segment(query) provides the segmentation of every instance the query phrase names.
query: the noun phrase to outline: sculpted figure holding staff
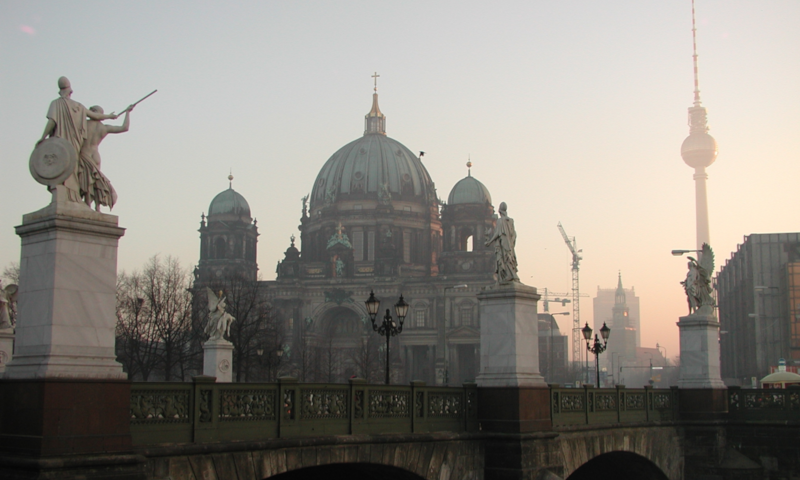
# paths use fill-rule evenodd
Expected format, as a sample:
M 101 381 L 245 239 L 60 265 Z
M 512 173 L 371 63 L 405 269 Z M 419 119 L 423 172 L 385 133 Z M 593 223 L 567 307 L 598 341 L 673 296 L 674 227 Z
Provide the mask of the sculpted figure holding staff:
M 87 136 L 80 151 L 78 169 L 78 177 L 81 194 L 87 206 L 91 207 L 93 201 L 95 205 L 95 209 L 99 212 L 101 204 L 113 208 L 117 198 L 117 194 L 110 182 L 101 171 L 101 159 L 98 146 L 109 133 L 122 133 L 128 131 L 130 123 L 129 113 L 133 110 L 133 105 L 125 111 L 123 126 L 112 126 L 104 125 L 100 120 L 89 120 L 87 124 Z M 92 106 L 89 111 L 103 115 L 103 109 L 99 106 Z
M 513 219 L 507 216 L 507 206 L 505 202 L 501 202 L 498 210 L 500 218 L 497 220 L 494 232 L 485 243 L 486 247 L 494 246 L 496 261 L 496 271 L 498 284 L 505 284 L 513 282 L 520 282 L 517 272 L 517 261 L 515 252 L 516 234 Z
M 156 92 L 155 90 L 123 111 L 126 115 L 122 126 L 107 126 L 102 124 L 102 120 L 119 118 L 114 113 L 106 115 L 101 107 L 97 106 L 87 109 L 81 104 L 71 99 L 73 91 L 69 81 L 65 76 L 58 79 L 59 98 L 51 102 L 47 116 L 48 120 L 41 138 L 37 143 L 30 161 L 31 173 L 37 181 L 47 186 L 62 201 L 79 202 L 83 200 L 90 209 L 93 202 L 98 212 L 100 205 L 112 207 L 116 201 L 117 196 L 110 182 L 100 171 L 101 162 L 98 147 L 108 133 L 123 133 L 128 130 L 130 121 L 129 114 L 136 105 Z
M 59 98 L 51 102 L 47 115 L 48 120 L 41 139 L 37 142 L 37 146 L 49 137 L 57 137 L 68 141 L 73 147 L 76 155 L 80 152 L 87 135 L 87 118 L 98 121 L 118 118 L 113 113 L 108 115 L 91 111 L 78 102 L 71 99 L 73 91 L 69 80 L 63 76 L 58 79 Z M 76 165 L 74 170 L 63 183 L 67 189 L 69 201 L 79 202 L 81 198 Z

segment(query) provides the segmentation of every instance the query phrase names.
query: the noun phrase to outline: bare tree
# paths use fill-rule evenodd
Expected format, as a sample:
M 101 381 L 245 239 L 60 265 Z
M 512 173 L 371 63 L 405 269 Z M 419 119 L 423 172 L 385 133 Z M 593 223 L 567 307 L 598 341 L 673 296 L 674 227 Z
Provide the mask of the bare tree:
M 139 379 L 147 381 L 156 367 L 158 342 L 155 332 L 155 325 L 149 321 L 148 316 L 144 311 L 144 291 L 141 274 L 135 272 L 130 276 L 123 271 L 118 275 L 116 295 L 117 300 L 116 311 L 117 318 L 116 329 L 116 353 L 130 379 Z
M 366 379 L 370 383 L 382 382 L 383 375 L 384 357 L 379 348 L 383 346 L 382 337 L 370 333 L 359 336 L 356 348 L 348 351 L 348 359 L 355 368 L 356 374 L 358 377 Z
M 162 261 L 157 255 L 148 260 L 142 271 L 129 274 L 121 273 L 118 283 L 117 304 L 117 342 L 120 361 L 126 366 L 131 377 L 139 375 L 146 381 L 156 371 L 163 380 L 184 379 L 193 356 L 199 355 L 198 349 L 191 348 L 192 341 L 197 338 L 197 332 L 192 323 L 191 295 L 188 289 L 190 280 L 189 270 L 181 266 L 177 259 L 168 256 Z
M 2 275 L 3 279 L 8 283 L 13 284 L 19 284 L 20 278 L 20 266 L 19 262 L 10 262 L 4 269 Z

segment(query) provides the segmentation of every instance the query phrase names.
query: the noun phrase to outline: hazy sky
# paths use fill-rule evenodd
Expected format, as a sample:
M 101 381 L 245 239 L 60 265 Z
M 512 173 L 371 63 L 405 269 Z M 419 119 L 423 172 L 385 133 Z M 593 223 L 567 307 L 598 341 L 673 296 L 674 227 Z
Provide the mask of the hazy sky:
M 496 205 L 505 200 L 517 225 L 520 277 L 529 285 L 565 293 L 571 289 L 570 256 L 555 225 L 560 221 L 582 249 L 581 284 L 584 293 L 615 286 L 618 269 L 641 298 L 642 346 L 666 345 L 670 357 L 678 353 L 677 317 L 687 312 L 680 281 L 685 276 L 685 260 L 670 256 L 671 248 L 695 248 L 693 171 L 680 160 L 679 148 L 688 133 L 686 109 L 692 102 L 691 11 L 690 1 L 564 1 L 242 2 L 159 1 L 1 2 L 0 13 L 0 155 L 2 159 L 0 205 L 0 268 L 19 257 L 19 239 L 12 230 L 24 214 L 44 207 L 50 196 L 28 173 L 28 157 L 43 129 L 48 105 L 57 95 L 57 77 L 69 76 L 78 102 L 118 111 L 154 89 L 160 90 L 132 113 L 130 133 L 107 137 L 101 148 L 104 170 L 120 196 L 114 212 L 127 230 L 119 249 L 119 269 L 138 269 L 152 254 L 175 255 L 188 267 L 197 262 L 199 217 L 216 194 L 227 187 L 228 169 L 233 169 L 235 189 L 247 198 L 261 231 L 258 254 L 263 277 L 269 280 L 299 222 L 302 196 L 309 192 L 318 171 L 333 152 L 363 134 L 363 117 L 371 107 L 372 72 L 379 72 L 380 107 L 387 116 L 387 132 L 413 151 L 425 150 L 424 161 L 443 199 L 466 173 L 465 162 L 471 156 L 474 175 L 488 187 Z M 721 265 L 747 233 L 798 231 L 800 132 L 800 1 L 697 0 L 701 92 L 721 154 L 708 171 L 711 241 Z M 592 321 L 591 298 L 582 299 L 583 321 Z M 561 315 L 558 323 L 568 332 L 572 319 Z

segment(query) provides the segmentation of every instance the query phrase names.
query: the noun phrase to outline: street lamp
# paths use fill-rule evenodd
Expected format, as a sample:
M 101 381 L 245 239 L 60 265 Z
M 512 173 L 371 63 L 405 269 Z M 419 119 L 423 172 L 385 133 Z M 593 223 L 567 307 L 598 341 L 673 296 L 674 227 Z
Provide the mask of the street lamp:
M 380 335 L 386 337 L 386 356 L 385 379 L 385 384 L 390 384 L 390 338 L 401 333 L 403 329 L 403 323 L 409 308 L 409 304 L 403 300 L 402 293 L 399 300 L 395 305 L 395 313 L 398 318 L 399 324 L 395 322 L 391 315 L 390 310 L 386 308 L 386 313 L 382 320 L 381 324 L 377 325 L 375 321 L 380 306 L 380 302 L 375 296 L 372 290 L 369 297 L 365 303 L 372 323 L 373 329 Z
M 604 323 L 602 328 L 599 330 L 603 339 L 603 344 L 601 344 L 597 335 L 595 333 L 593 346 L 590 342 L 592 335 L 592 330 L 587 323 L 582 330 L 583 336 L 587 343 L 587 350 L 595 355 L 596 377 L 596 384 L 598 389 L 600 387 L 599 376 L 599 355 L 605 351 L 607 347 L 607 341 L 610 335 L 610 328 Z

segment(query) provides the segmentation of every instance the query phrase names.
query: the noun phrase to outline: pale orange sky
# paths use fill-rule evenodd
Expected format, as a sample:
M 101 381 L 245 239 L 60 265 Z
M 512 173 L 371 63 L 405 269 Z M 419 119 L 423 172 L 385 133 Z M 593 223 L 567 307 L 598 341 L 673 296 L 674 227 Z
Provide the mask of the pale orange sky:
M 300 203 L 326 159 L 341 146 L 363 134 L 363 116 L 370 108 L 373 71 L 379 72 L 380 105 L 387 118 L 387 133 L 414 151 L 425 150 L 424 161 L 443 199 L 464 174 L 468 155 L 474 163 L 473 175 L 489 187 L 496 205 L 505 200 L 518 228 L 520 275 L 527 284 L 562 292 L 570 290 L 570 256 L 555 225 L 560 221 L 584 251 L 580 282 L 585 293 L 615 286 L 618 269 L 641 298 L 642 346 L 666 345 L 670 357 L 678 353 L 677 316 L 687 313 L 681 286 L 686 261 L 669 255 L 674 248 L 694 248 L 694 172 L 681 161 L 679 147 L 687 134 L 686 111 L 692 100 L 691 29 L 690 2 L 557 2 L 255 2 L 78 2 L 5 2 L 0 5 L 0 140 L 4 180 L 0 195 L 0 264 L 19 259 L 19 240 L 13 230 L 24 214 L 45 206 L 49 196 L 28 174 L 27 159 L 44 126 L 47 106 L 57 93 L 56 79 L 63 74 L 71 78 L 76 101 L 117 111 L 156 88 L 160 91 L 133 112 L 131 131 L 103 142 L 103 168 L 121 197 L 114 211 L 127 231 L 119 246 L 120 269 L 136 269 L 155 253 L 175 255 L 188 267 L 198 261 L 198 221 L 215 194 L 227 187 L 228 169 L 234 170 L 234 188 L 247 198 L 260 226 L 259 261 L 263 277 L 269 280 L 300 219 Z M 800 3 L 793 1 L 697 1 L 701 94 L 721 154 L 708 172 L 711 239 L 720 265 L 747 233 L 798 231 L 796 178 L 800 177 L 800 69 L 798 62 Z M 582 300 L 583 321 L 592 321 L 591 298 Z M 563 330 L 569 331 L 571 318 L 557 317 Z

